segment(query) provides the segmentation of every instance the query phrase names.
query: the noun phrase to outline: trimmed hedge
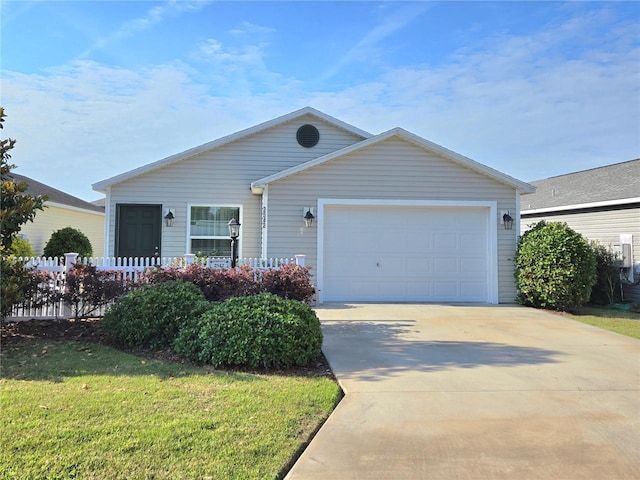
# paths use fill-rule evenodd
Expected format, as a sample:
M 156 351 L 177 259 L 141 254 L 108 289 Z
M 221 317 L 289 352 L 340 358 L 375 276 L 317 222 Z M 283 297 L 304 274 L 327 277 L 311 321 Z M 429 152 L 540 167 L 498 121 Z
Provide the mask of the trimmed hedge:
M 587 302 L 596 281 L 596 255 L 587 241 L 564 223 L 541 221 L 521 237 L 516 254 L 515 265 L 515 274 L 518 291 L 517 300 L 524 305 L 561 310 L 570 310 Z
M 195 285 L 180 281 L 170 281 L 155 285 L 146 285 L 119 298 L 108 310 L 104 315 L 103 324 L 109 339 L 116 345 L 128 347 L 147 347 L 155 349 L 171 346 L 176 338 L 181 327 L 207 310 L 209 304 L 202 293 Z
M 245 297 L 235 297 L 214 305 L 196 320 L 182 329 L 174 345 L 176 351 L 189 359 L 218 366 L 247 366 L 253 368 L 286 368 L 306 365 L 317 358 L 321 351 L 323 339 L 319 320 L 313 310 L 301 301 L 283 299 L 270 293 L 263 293 L 258 295 Z
M 283 298 L 307 301 L 311 299 L 314 293 L 314 288 L 310 280 L 309 267 L 303 267 L 293 264 L 285 265 L 277 269 L 269 269 L 264 271 L 254 270 L 246 266 L 233 269 L 214 269 L 198 264 L 193 264 L 187 267 L 157 268 L 145 274 L 144 278 L 150 283 L 157 284 L 168 281 L 180 280 L 197 285 L 208 300 L 214 302 L 223 301 L 230 298 L 256 295 L 260 293 L 271 293 Z
M 43 253 L 44 257 L 63 257 L 65 253 L 72 252 L 78 253 L 79 257 L 91 257 L 92 253 L 92 246 L 87 236 L 77 229 L 70 227 L 66 227 L 52 233 L 44 248 Z

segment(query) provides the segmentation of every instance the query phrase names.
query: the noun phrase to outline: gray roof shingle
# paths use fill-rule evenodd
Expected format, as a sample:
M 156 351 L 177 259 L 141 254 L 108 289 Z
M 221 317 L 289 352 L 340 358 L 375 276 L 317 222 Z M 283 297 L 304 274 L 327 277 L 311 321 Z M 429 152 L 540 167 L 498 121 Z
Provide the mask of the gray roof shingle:
M 11 172 L 9 175 L 17 183 L 25 182 L 28 184 L 27 193 L 34 195 L 48 195 L 48 201 L 51 202 L 73 207 L 102 213 L 105 211 L 104 207 L 97 206 L 93 204 L 44 184 L 28 177 Z
M 521 200 L 521 207 L 522 211 L 610 201 L 640 197 L 640 159 L 628 161 L 531 182 L 528 182 L 537 188 L 536 193 L 524 195 Z

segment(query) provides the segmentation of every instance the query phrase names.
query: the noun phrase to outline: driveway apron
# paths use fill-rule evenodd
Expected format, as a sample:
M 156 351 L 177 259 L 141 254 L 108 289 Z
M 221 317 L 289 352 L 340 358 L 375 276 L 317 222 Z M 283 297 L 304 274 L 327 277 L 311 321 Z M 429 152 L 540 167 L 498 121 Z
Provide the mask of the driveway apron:
M 317 479 L 520 479 L 640 479 L 640 341 L 583 324 L 553 313 L 516 306 L 479 306 L 351 304 L 329 304 L 316 309 L 323 326 L 325 355 L 346 395 L 285 478 L 286 480 Z

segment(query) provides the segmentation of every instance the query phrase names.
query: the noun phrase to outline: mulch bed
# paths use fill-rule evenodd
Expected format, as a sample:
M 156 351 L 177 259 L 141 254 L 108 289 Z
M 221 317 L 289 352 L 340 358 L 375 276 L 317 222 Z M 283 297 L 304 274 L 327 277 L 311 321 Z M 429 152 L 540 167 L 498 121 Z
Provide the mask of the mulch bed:
M 102 327 L 100 318 L 76 319 L 34 320 L 11 322 L 1 321 L 0 326 L 0 347 L 4 349 L 23 342 L 39 339 L 50 341 L 73 341 L 100 344 L 142 357 L 184 364 L 194 364 L 169 349 L 165 350 L 123 349 L 110 344 Z M 326 377 L 336 380 L 325 357 L 321 354 L 312 365 L 304 367 L 297 367 L 285 370 L 254 370 L 234 367 L 226 370 L 248 373 L 314 377 Z

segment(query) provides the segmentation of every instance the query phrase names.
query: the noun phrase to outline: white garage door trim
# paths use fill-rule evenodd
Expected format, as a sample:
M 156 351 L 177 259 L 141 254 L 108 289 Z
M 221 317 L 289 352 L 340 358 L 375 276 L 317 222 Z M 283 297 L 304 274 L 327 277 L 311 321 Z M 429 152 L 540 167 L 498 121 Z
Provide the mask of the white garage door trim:
M 418 207 L 478 207 L 487 209 L 488 234 L 487 271 L 487 303 L 498 304 L 498 298 L 497 226 L 497 202 L 493 201 L 442 201 L 420 200 L 392 200 L 370 199 L 336 199 L 318 198 L 317 225 L 317 276 L 318 298 L 319 303 L 324 303 L 324 240 L 325 218 L 325 208 L 332 206 L 395 206 Z

